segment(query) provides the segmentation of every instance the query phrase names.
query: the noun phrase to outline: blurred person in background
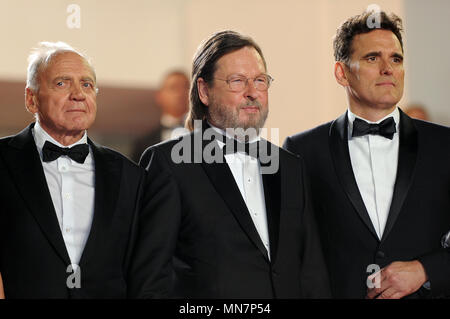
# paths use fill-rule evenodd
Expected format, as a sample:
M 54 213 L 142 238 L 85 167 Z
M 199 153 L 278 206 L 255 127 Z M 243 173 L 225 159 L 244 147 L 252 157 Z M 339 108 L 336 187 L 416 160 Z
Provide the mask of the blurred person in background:
M 404 111 L 405 113 L 412 118 L 413 118 L 425 121 L 429 121 L 430 119 L 428 113 L 423 105 L 419 104 L 412 104 L 405 108 Z
M 161 85 L 156 94 L 156 102 L 162 113 L 160 120 L 160 125 L 155 129 L 144 136 L 136 140 L 132 149 L 131 155 L 131 159 L 137 163 L 145 149 L 150 146 L 171 138 L 174 129 L 184 127 L 185 118 L 189 108 L 189 92 L 190 84 L 188 76 L 182 71 L 177 70 L 171 72 L 166 75 Z

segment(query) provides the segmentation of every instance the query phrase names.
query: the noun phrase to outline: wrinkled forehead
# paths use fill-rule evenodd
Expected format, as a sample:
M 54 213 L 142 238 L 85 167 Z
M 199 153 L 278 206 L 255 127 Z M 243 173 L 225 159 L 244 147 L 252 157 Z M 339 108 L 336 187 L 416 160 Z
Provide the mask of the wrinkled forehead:
M 78 72 L 85 72 L 85 75 L 92 77 L 95 82 L 96 78 L 95 72 L 93 68 L 90 64 L 85 57 L 75 52 L 69 51 L 64 51 L 60 52 L 56 52 L 48 57 L 41 67 L 40 72 L 39 70 L 40 75 L 49 74 L 71 72 L 77 71 Z M 81 65 L 85 66 L 84 70 L 78 66 Z

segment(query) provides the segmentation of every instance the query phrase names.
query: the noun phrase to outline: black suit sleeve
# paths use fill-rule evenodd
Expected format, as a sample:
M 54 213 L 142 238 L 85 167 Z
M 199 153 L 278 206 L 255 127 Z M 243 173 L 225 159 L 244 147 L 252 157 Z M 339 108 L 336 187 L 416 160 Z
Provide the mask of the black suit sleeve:
M 426 273 L 431 284 L 431 291 L 432 297 L 450 297 L 450 250 L 442 248 L 441 250 L 419 257 L 418 259 L 422 264 L 424 268 Z
M 167 163 L 167 159 L 155 149 L 149 149 L 143 155 L 140 163 L 148 172 L 143 203 L 139 217 L 139 228 L 130 272 L 129 297 L 134 298 L 167 298 L 171 296 L 173 274 L 172 257 L 175 250 L 181 212 L 180 200 L 178 188 Z
M 302 262 L 301 276 L 302 298 L 331 298 L 331 292 L 328 273 L 325 262 L 315 216 L 313 211 L 311 199 L 309 178 L 302 160 L 301 170 L 302 172 L 302 185 L 304 202 L 303 213 L 303 219 L 301 232 L 302 236 Z
M 332 298 L 328 272 L 325 261 L 313 206 L 311 194 L 311 186 L 308 173 L 303 158 L 301 161 L 301 169 L 302 173 L 301 188 L 303 191 L 304 200 L 302 238 L 303 247 L 302 266 L 302 272 L 303 291 L 302 293 L 305 298 Z M 295 154 L 300 153 L 295 144 L 290 137 L 287 137 L 283 145 L 283 148 Z
M 437 298 L 443 297 L 450 298 L 450 248 L 441 248 L 440 250 L 424 255 L 418 258 L 418 259 L 422 264 L 428 277 L 428 279 L 431 285 L 431 293 L 432 297 Z M 450 198 L 450 188 L 448 195 Z

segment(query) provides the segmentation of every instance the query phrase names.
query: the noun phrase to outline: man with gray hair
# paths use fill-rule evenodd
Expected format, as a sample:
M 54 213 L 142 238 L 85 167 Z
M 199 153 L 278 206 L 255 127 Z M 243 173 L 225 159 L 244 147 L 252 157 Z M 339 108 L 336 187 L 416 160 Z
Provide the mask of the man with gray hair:
M 137 229 L 137 223 L 146 177 L 145 171 L 134 164 L 119 153 L 96 144 L 87 137 L 87 130 L 95 120 L 97 107 L 96 103 L 97 87 L 95 72 L 86 56 L 64 43 L 43 42 L 30 54 L 25 102 L 27 110 L 35 116 L 36 121 L 16 135 L 0 139 L 0 266 L 6 298 L 124 298 L 130 295 L 128 284 L 130 277 L 129 270 Z

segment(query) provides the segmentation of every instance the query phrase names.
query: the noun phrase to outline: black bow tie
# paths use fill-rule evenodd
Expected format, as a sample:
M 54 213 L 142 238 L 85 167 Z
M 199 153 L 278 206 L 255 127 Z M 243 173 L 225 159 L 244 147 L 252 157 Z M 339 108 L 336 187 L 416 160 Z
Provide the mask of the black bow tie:
M 376 135 L 380 135 L 384 137 L 392 140 L 393 136 L 396 131 L 396 124 L 393 117 L 389 117 L 378 124 L 370 124 L 363 120 L 356 118 L 353 123 L 353 128 L 352 137 L 363 136 L 369 134 Z
M 62 148 L 48 141 L 46 141 L 43 148 L 43 161 L 48 162 L 53 161 L 63 155 L 69 156 L 70 158 L 79 163 L 84 163 L 85 160 L 89 152 L 89 148 L 88 144 L 79 144 L 74 146 L 70 148 Z

